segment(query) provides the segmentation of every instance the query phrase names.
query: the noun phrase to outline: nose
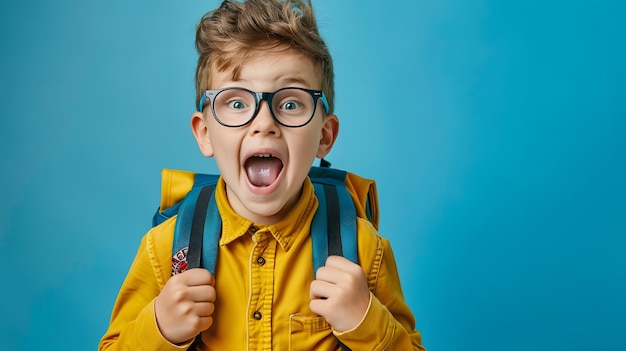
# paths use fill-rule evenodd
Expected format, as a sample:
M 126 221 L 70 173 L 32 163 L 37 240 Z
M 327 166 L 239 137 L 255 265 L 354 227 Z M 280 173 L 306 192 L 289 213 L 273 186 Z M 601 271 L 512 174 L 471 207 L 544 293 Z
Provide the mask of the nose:
M 266 100 L 261 100 L 258 111 L 256 115 L 251 122 L 250 129 L 251 133 L 256 134 L 266 134 L 279 135 L 280 129 L 277 122 L 273 117 L 268 104 Z

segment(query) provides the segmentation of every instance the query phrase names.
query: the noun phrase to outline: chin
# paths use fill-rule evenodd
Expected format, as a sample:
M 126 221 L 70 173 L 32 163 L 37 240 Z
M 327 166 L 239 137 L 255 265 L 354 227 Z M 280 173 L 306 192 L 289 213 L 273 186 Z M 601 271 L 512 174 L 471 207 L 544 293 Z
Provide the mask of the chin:
M 248 209 L 249 213 L 247 217 L 251 217 L 248 219 L 258 224 L 273 224 L 281 220 L 284 215 L 282 212 L 282 208 L 278 208 L 270 207 L 261 204 L 257 206 L 250 206 Z

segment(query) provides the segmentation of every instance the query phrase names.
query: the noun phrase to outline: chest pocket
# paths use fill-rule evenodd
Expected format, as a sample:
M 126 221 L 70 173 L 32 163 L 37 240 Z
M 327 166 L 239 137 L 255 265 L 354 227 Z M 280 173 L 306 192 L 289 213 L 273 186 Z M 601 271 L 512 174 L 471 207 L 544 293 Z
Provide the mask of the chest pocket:
M 331 325 L 322 317 L 308 317 L 296 314 L 290 316 L 289 334 L 289 351 L 306 351 L 322 349 L 327 350 L 331 350 L 335 347 L 338 351 L 340 348 L 337 344 L 337 338 L 333 335 Z

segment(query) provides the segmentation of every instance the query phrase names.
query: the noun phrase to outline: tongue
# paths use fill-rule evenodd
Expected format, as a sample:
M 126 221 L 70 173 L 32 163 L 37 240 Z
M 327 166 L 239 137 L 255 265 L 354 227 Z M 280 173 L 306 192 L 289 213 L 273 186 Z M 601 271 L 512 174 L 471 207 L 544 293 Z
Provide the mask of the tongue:
M 282 163 L 279 159 L 272 157 L 251 157 L 246 163 L 245 165 L 248 177 L 252 184 L 258 187 L 263 187 L 268 186 L 274 182 L 278 176 L 282 168 Z

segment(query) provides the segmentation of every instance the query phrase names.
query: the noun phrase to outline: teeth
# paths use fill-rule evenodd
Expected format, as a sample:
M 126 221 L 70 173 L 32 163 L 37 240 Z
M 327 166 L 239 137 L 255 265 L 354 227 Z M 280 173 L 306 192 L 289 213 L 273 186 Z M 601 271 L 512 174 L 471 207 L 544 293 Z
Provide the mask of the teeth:
M 267 158 L 272 157 L 273 157 L 272 154 L 266 153 L 268 154 L 256 154 L 255 157 Z

